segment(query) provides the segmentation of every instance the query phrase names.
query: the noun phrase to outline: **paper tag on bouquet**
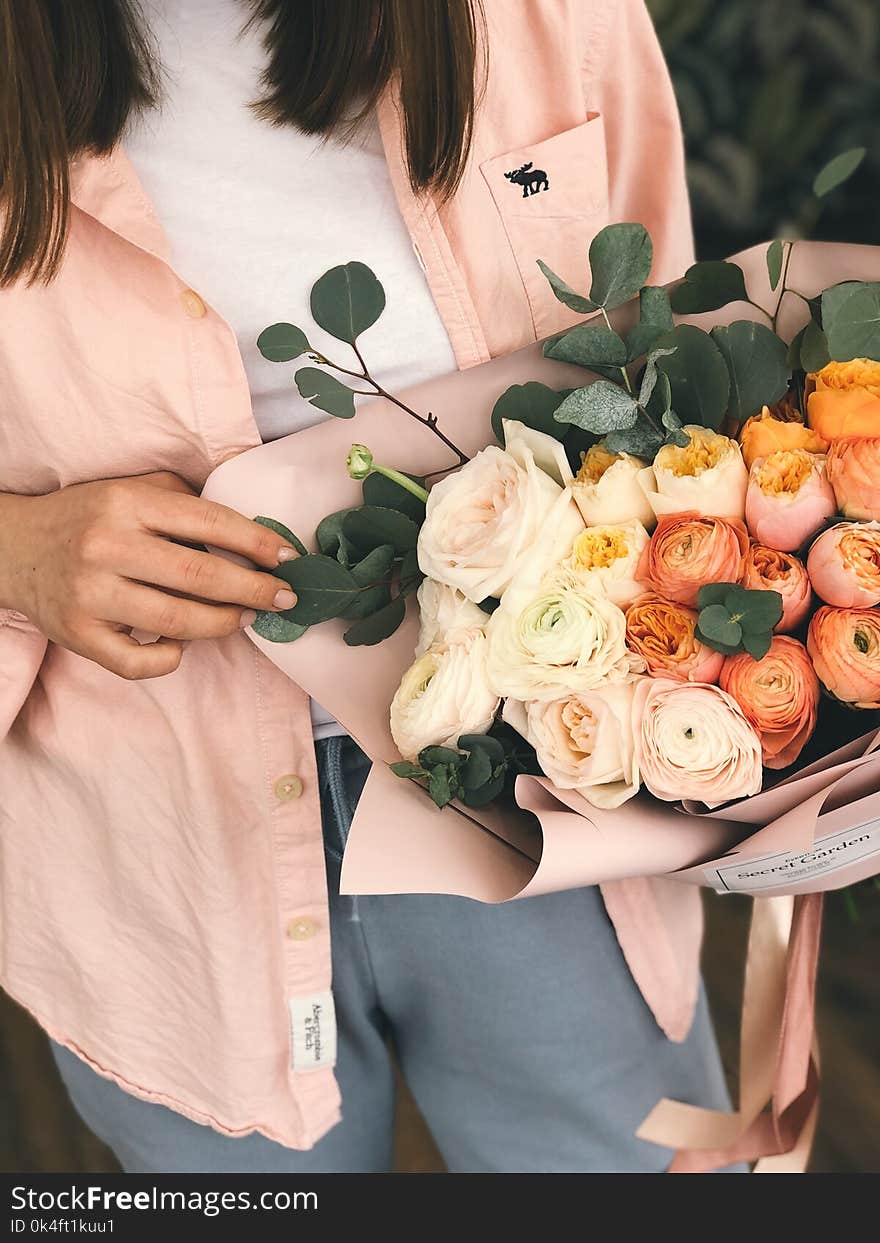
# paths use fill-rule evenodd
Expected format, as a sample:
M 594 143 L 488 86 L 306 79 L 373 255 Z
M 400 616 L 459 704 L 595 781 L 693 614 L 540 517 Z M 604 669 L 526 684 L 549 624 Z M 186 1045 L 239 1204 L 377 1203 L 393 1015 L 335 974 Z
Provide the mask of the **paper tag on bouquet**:
M 837 873 L 849 872 L 854 864 L 880 854 L 880 819 L 831 833 L 817 841 L 812 850 L 805 852 L 779 852 L 704 870 L 705 879 L 718 893 L 737 893 L 758 894 L 803 881 L 828 880 Z

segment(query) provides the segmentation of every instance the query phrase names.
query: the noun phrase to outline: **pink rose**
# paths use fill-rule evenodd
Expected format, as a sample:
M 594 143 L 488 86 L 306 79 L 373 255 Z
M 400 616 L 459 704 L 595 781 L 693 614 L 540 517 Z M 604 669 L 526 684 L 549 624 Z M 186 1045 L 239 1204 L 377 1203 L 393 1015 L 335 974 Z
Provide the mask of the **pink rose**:
M 815 730 L 820 693 L 819 682 L 804 645 L 789 637 L 773 637 L 768 653 L 758 662 L 744 652 L 726 658 L 721 672 L 720 687 L 734 698 L 761 740 L 763 765 L 771 769 L 785 768 L 794 762 Z
M 812 599 L 810 580 L 804 564 L 792 555 L 752 541 L 744 562 L 743 587 L 752 590 L 773 590 L 781 595 L 783 602 L 783 616 L 774 629 L 774 633 L 789 633 L 795 630 L 806 618 L 810 610 Z
M 825 472 L 825 458 L 802 449 L 776 451 L 766 458 L 756 460 L 751 469 L 746 501 L 746 521 L 750 534 L 761 543 L 778 550 L 793 551 L 818 531 L 837 510 L 837 502 Z
M 880 522 L 864 523 L 841 523 L 822 533 L 811 546 L 807 562 L 807 569 L 816 593 L 829 605 L 846 608 L 870 608 L 880 603 Z

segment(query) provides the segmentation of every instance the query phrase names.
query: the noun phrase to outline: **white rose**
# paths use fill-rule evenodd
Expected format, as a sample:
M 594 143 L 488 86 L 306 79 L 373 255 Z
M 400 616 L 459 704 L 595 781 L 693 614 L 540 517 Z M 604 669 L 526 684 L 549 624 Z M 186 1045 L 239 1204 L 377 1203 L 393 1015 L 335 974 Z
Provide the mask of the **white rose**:
M 500 702 L 489 686 L 487 678 L 487 639 L 483 631 L 477 628 L 455 630 L 446 641 L 434 645 L 418 658 L 405 674 L 391 704 L 390 723 L 392 736 L 403 758 L 415 762 L 421 750 L 430 745 L 457 746 L 460 735 L 486 733 L 492 724 Z
M 644 585 L 637 582 L 636 573 L 642 551 L 650 538 L 642 523 L 636 520 L 628 523 L 590 526 L 576 537 L 565 567 L 573 572 L 591 594 L 604 596 L 613 603 L 624 609 L 644 592 Z
M 533 702 L 526 705 L 510 700 L 505 705 L 503 718 L 534 747 L 543 773 L 560 789 L 573 789 L 596 807 L 616 808 L 635 795 L 640 787 L 632 724 L 632 706 L 636 682 L 609 685 L 547 702 Z
M 626 523 L 637 519 L 650 531 L 656 523 L 655 515 L 639 482 L 639 474 L 647 466 L 643 460 L 626 454 L 610 454 L 603 443 L 592 447 L 583 457 L 582 465 L 571 487 L 574 498 L 586 525 Z
M 431 488 L 418 543 L 419 566 L 428 577 L 460 590 L 466 598 L 477 603 L 491 597 L 500 597 L 509 584 L 521 558 L 542 532 L 549 514 L 565 487 L 567 466 L 561 444 L 516 422 L 504 421 L 506 449 L 490 445 L 457 471 Z
M 474 627 L 485 630 L 489 617 L 478 605 L 467 599 L 456 589 L 426 578 L 418 589 L 417 596 L 420 614 L 420 634 L 415 653 L 416 657 L 423 655 L 429 647 L 444 640 L 455 630 Z
M 687 426 L 682 429 L 690 438 L 689 444 L 682 448 L 669 444 L 660 449 L 652 465 L 640 473 L 639 482 L 657 518 L 678 513 L 693 511 L 704 517 L 715 517 L 743 521 L 749 476 L 737 442 L 701 426 Z
M 645 664 L 627 650 L 625 643 L 625 617 L 620 608 L 606 599 L 590 594 L 570 571 L 561 570 L 549 576 L 530 597 L 520 590 L 513 592 L 491 616 L 487 632 L 489 641 L 488 680 L 497 695 L 525 701 L 555 699 L 566 693 L 587 691 L 608 682 L 626 681 Z

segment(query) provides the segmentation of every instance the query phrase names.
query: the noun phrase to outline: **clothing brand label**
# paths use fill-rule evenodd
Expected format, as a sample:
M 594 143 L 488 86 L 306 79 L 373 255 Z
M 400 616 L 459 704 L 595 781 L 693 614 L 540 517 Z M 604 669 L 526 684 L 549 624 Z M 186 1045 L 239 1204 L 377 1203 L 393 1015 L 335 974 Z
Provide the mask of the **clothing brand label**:
M 334 1001 L 330 991 L 289 1000 L 291 1031 L 291 1059 L 292 1069 L 297 1072 L 333 1066 L 336 1060 L 337 1037 Z
M 825 877 L 873 854 L 880 854 L 880 821 L 872 821 L 865 825 L 835 832 L 817 842 L 811 851 L 804 853 L 789 852 L 741 860 L 734 864 L 705 870 L 705 877 L 717 892 L 738 892 L 755 893 L 800 881 Z

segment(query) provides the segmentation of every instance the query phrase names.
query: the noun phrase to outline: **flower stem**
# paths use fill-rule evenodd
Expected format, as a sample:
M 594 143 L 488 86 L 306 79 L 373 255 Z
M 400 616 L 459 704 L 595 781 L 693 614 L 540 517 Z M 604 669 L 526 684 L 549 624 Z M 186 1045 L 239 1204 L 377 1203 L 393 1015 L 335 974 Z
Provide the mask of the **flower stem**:
M 619 369 L 623 378 L 627 392 L 633 397 L 633 390 L 630 378 L 626 366 L 621 366 Z M 614 332 L 608 314 L 604 307 L 599 308 L 607 328 L 610 332 Z
M 415 497 L 426 504 L 429 495 L 428 491 L 406 475 L 392 468 L 379 465 L 374 465 L 371 473 L 377 473 L 385 477 L 411 493 Z

